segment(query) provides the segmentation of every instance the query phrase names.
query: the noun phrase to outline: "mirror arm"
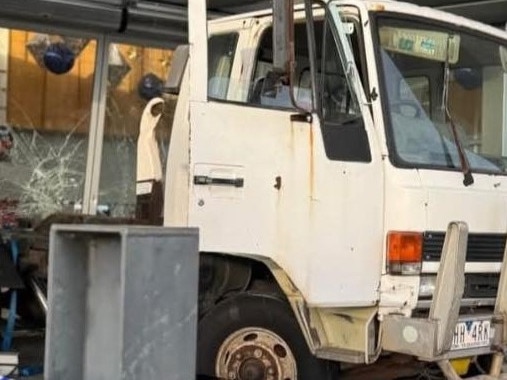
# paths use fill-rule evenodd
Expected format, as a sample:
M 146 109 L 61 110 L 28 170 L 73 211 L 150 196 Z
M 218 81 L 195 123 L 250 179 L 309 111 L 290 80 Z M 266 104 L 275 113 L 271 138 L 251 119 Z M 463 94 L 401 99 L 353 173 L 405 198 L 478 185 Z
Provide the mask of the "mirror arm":
M 291 54 L 291 41 L 293 47 L 294 35 L 294 18 L 293 14 L 294 10 L 294 0 L 273 0 L 273 70 L 278 73 L 285 74 L 289 74 Z

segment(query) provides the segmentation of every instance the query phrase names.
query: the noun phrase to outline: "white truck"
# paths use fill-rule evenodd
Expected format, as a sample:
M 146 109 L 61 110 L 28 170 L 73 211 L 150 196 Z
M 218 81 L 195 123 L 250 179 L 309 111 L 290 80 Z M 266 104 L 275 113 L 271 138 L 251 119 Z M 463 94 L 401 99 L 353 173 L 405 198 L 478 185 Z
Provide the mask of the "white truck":
M 179 93 L 168 157 L 165 191 L 164 224 L 168 226 L 197 226 L 200 230 L 201 269 L 198 338 L 198 374 L 233 380 L 339 379 L 338 363 L 371 364 L 384 352 L 396 352 L 437 364 L 448 379 L 458 379 L 467 372 L 470 361 L 479 356 L 493 358 L 480 379 L 499 379 L 507 340 L 507 262 L 504 256 L 507 227 L 507 38 L 504 31 L 440 11 L 399 2 L 359 0 L 319 1 L 307 0 L 294 8 L 291 0 L 275 0 L 273 9 L 207 21 L 205 0 L 189 0 L 189 47 L 178 49 L 168 87 Z

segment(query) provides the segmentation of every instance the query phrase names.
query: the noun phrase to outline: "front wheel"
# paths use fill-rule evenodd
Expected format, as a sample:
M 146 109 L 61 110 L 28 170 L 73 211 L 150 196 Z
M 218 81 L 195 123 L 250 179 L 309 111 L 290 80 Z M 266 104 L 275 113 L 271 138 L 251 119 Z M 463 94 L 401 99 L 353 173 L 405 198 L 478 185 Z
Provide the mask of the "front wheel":
M 197 366 L 198 374 L 230 380 L 322 380 L 331 379 L 332 370 L 336 370 L 336 365 L 316 358 L 310 352 L 291 309 L 287 302 L 273 297 L 244 293 L 225 300 L 217 305 L 204 316 L 199 323 L 198 336 L 198 357 Z

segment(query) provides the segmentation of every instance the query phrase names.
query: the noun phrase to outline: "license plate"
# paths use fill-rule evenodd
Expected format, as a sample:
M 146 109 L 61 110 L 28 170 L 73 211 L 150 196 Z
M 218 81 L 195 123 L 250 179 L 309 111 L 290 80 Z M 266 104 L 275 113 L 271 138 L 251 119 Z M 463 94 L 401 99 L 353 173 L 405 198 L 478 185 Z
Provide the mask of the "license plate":
M 487 346 L 490 344 L 491 328 L 491 321 L 488 319 L 483 319 L 481 320 L 467 320 L 459 321 L 456 325 L 454 332 L 451 350 L 457 350 L 474 348 Z

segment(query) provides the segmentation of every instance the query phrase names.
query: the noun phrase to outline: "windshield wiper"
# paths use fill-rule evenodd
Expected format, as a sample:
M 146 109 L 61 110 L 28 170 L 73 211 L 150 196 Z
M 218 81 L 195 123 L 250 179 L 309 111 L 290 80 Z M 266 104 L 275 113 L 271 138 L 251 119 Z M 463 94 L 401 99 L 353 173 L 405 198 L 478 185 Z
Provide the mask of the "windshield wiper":
M 447 107 L 445 109 L 447 119 L 449 120 L 451 127 L 452 134 L 456 145 L 460 161 L 462 171 L 464 176 L 463 183 L 466 187 L 474 183 L 474 179 L 472 173 L 469 161 L 465 153 L 457 132 L 457 129 L 453 120 Z
M 450 71 L 449 66 L 449 37 L 447 41 L 447 51 L 445 64 L 444 71 L 444 83 L 442 105 L 445 112 L 445 118 L 449 121 L 451 128 L 453 138 L 455 142 L 459 157 L 462 171 L 464 176 L 463 182 L 464 186 L 468 186 L 474 183 L 474 179 L 472 174 L 471 167 L 465 152 L 458 134 L 456 126 L 449 110 L 448 103 L 449 79 L 449 75 Z

